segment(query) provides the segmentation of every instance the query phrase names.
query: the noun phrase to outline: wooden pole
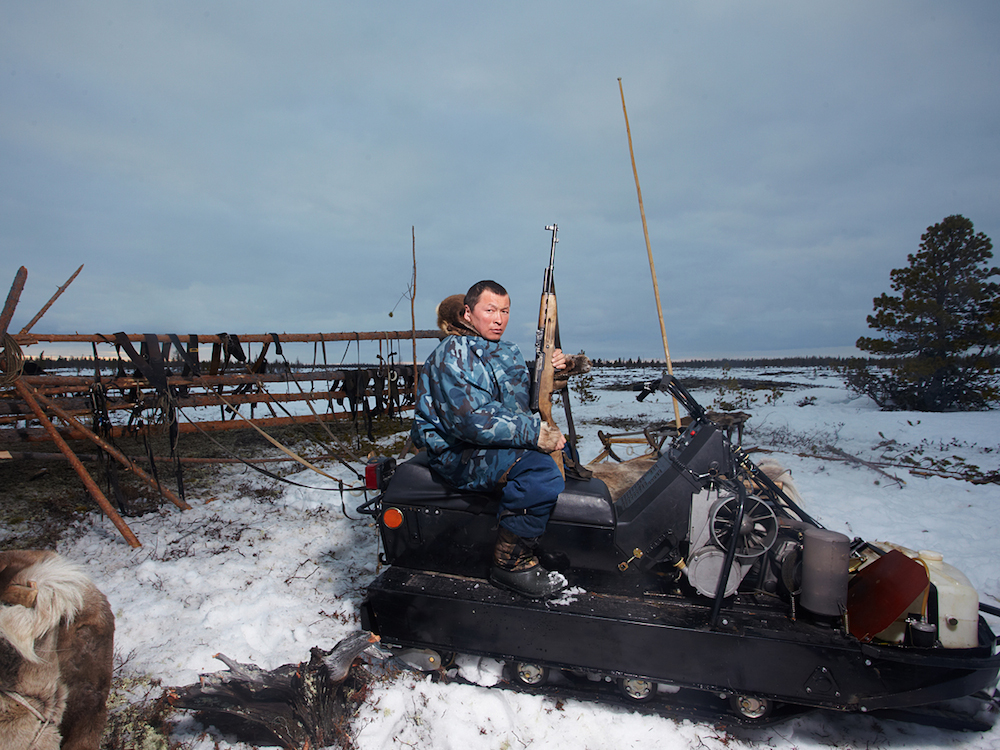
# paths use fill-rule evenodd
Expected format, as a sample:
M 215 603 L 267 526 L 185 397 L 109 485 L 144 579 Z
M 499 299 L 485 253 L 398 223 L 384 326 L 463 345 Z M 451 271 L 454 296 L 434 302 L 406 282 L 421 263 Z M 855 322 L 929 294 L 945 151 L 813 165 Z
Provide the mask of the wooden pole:
M 50 299 L 31 320 L 18 334 L 21 335 L 27 334 L 30 330 L 66 289 L 83 269 L 84 265 L 82 264 L 61 287 L 60 286 Z
M 441 332 L 437 329 L 431 330 L 403 331 L 334 332 L 328 333 L 288 333 L 278 334 L 282 343 L 327 343 L 333 341 L 377 341 L 387 339 L 398 340 L 412 338 L 415 334 L 417 338 L 441 339 Z M 38 334 L 29 332 L 23 336 L 19 335 L 15 336 L 21 344 L 35 344 L 45 342 L 68 343 L 104 343 L 114 345 L 116 336 L 105 334 Z M 243 343 L 265 343 L 273 340 L 270 333 L 263 334 L 239 334 L 238 338 Z M 199 344 L 223 343 L 222 338 L 217 334 L 199 334 Z M 147 334 L 129 333 L 125 336 L 132 342 L 144 342 Z M 169 334 L 156 334 L 156 338 L 159 343 L 166 343 L 171 341 Z M 179 340 L 186 342 L 188 336 L 181 334 Z
M 10 451 L 0 450 L 0 460 L 65 461 L 66 457 L 61 454 L 46 453 L 30 451 Z M 244 460 L 235 458 L 217 457 L 170 457 L 156 456 L 153 460 L 166 462 L 176 460 L 182 463 L 195 465 L 218 464 L 246 464 Z M 252 459 L 254 464 L 279 463 L 297 462 L 291 457 L 256 457 Z M 97 462 L 100 457 L 96 454 L 88 454 L 76 453 L 75 455 L 82 461 Z M 336 460 L 340 458 L 336 455 L 328 454 L 309 458 L 314 462 L 325 460 Z
M 263 383 L 282 383 L 296 381 L 341 381 L 350 370 L 326 370 L 297 373 L 255 374 L 245 373 L 235 373 L 215 376 L 207 375 L 186 377 L 169 375 L 168 382 L 173 386 L 212 387 L 226 385 L 239 385 Z M 29 384 L 55 390 L 51 392 L 62 392 L 74 389 L 89 390 L 94 381 L 92 377 L 53 375 L 39 375 L 37 376 L 23 376 Z M 121 378 L 113 376 L 103 380 L 108 389 L 129 389 L 137 386 L 142 387 L 146 381 L 142 378 L 128 376 Z M 342 392 L 332 390 L 331 394 L 335 395 Z
M 72 450 L 59 434 L 58 430 L 48 418 L 25 384 L 18 380 L 13 385 L 23 399 L 31 408 L 35 416 L 45 429 L 76 472 L 93 498 L 119 531 L 132 548 L 136 548 L 142 546 L 140 542 L 118 513 L 116 512 L 81 462 L 75 455 Z
M 415 238 L 415 227 L 411 226 L 412 242 L 412 263 L 413 269 L 410 293 L 411 313 L 411 329 L 413 333 L 412 342 L 412 352 L 413 358 L 412 362 L 413 372 L 413 400 L 415 405 L 417 402 L 417 388 L 418 384 L 417 359 L 416 331 L 415 324 L 415 301 L 416 279 Z
M 233 419 L 215 421 L 179 423 L 178 430 L 180 434 L 245 429 L 254 423 Z M 317 417 L 311 414 L 289 417 L 271 417 L 258 421 L 270 428 L 312 423 L 316 421 Z M 15 437 L 21 442 L 39 442 L 45 440 L 37 432 L 35 428 L 19 429 Z M 346 421 L 352 419 L 350 412 L 341 413 L 322 413 L 318 418 L 330 422 Z M 135 435 L 134 429 L 126 426 L 117 426 L 112 428 L 112 436 L 116 438 Z M 64 431 L 69 439 L 85 439 L 85 435 L 71 428 Z M 12 443 L 16 441 L 4 441 L 0 444 Z
M 672 375 L 672 366 L 661 303 L 656 272 L 651 248 L 638 175 L 636 165 L 621 78 L 618 78 L 632 166 L 636 187 L 649 264 L 651 272 L 654 294 L 662 339 L 667 365 L 668 373 Z M 679 404 L 674 397 L 675 427 L 680 430 L 680 421 Z
M 24 287 L 28 273 L 25 267 L 21 266 L 16 274 L 7 298 L 0 314 L 0 340 L 7 333 L 7 329 L 12 318 L 22 291 Z
M 256 431 L 269 442 L 292 459 L 317 473 L 337 483 L 343 484 L 342 480 L 330 475 L 307 460 L 297 455 L 263 430 L 253 421 L 246 418 L 225 399 L 221 394 L 215 394 L 220 403 L 231 412 L 234 418 L 244 421 L 248 426 Z M 199 423 L 193 422 L 185 413 L 185 417 L 197 428 Z M 281 418 L 272 418 L 267 424 L 272 424 Z M 314 411 L 314 417 L 319 417 Z
M 151 476 L 146 473 L 127 457 L 111 444 L 101 438 L 72 416 L 44 396 L 35 391 L 32 395 L 54 414 L 74 428 L 80 431 L 92 442 L 98 445 L 126 468 L 155 489 L 159 491 L 181 510 L 188 510 L 192 507 Z

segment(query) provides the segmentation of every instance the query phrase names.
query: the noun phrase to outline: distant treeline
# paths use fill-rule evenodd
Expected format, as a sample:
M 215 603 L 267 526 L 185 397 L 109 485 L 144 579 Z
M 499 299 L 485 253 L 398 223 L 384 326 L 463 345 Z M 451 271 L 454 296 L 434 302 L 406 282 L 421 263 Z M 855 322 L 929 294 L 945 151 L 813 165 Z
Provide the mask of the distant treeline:
M 877 367 L 884 367 L 892 362 L 892 358 L 861 357 L 800 356 L 796 357 L 762 358 L 730 358 L 683 360 L 671 363 L 677 368 L 695 369 L 704 368 L 723 369 L 727 368 L 802 367 L 840 369 L 850 365 L 868 364 Z M 94 361 L 92 357 L 69 357 L 49 358 L 25 358 L 42 370 L 57 370 L 61 369 L 94 370 Z M 622 358 L 613 359 L 592 358 L 592 365 L 599 367 L 637 368 L 642 367 L 667 367 L 663 359 Z M 354 369 L 358 368 L 373 369 L 380 367 L 378 363 L 361 364 L 357 363 L 343 364 L 313 364 L 294 361 L 289 364 L 295 369 Z M 116 359 L 101 359 L 101 367 L 106 370 L 117 367 Z M 990 365 L 1000 366 L 995 358 L 989 358 Z M 126 360 L 122 362 L 127 370 L 133 366 Z M 173 359 L 172 364 L 183 366 L 181 360 Z
M 797 357 L 763 358 L 730 358 L 676 361 L 672 363 L 674 367 L 695 369 L 702 368 L 751 368 L 774 367 L 800 367 L 829 368 L 834 369 L 844 367 L 849 361 L 854 363 L 861 361 L 876 365 L 885 363 L 875 358 L 852 358 L 825 356 L 801 356 Z M 658 359 L 644 360 L 640 358 L 618 359 L 613 360 L 596 358 L 591 360 L 594 366 L 631 368 L 638 367 L 666 367 L 665 361 Z
M 672 362 L 674 367 L 691 369 L 706 368 L 816 367 L 837 369 L 849 364 L 863 362 L 877 366 L 886 364 L 886 358 L 852 358 L 825 356 L 801 356 L 797 357 L 765 358 L 731 358 L 684 360 Z M 70 357 L 48 358 L 42 357 L 28 359 L 44 370 L 73 369 L 82 370 L 86 369 L 93 370 L 94 362 L 93 357 Z M 612 359 L 592 358 L 593 366 L 627 368 L 650 367 L 666 367 L 665 361 L 661 359 L 623 358 Z M 352 363 L 346 364 L 315 365 L 323 369 L 354 369 L 359 367 L 373 369 L 380 366 L 376 363 L 364 364 Z M 105 369 L 117 367 L 116 359 L 101 359 L 101 366 Z M 312 369 L 314 365 L 295 361 L 290 363 L 294 369 Z M 123 363 L 127 370 L 132 366 L 126 359 Z M 182 362 L 175 358 L 172 362 L 182 366 Z

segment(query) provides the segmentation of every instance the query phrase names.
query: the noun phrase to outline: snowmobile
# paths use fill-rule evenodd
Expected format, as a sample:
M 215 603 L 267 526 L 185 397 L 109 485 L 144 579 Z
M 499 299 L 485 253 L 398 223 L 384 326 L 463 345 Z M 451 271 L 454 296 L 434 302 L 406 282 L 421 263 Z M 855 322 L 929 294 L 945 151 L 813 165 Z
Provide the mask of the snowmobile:
M 679 696 L 695 696 L 688 706 L 729 711 L 737 722 L 763 722 L 791 709 L 895 713 L 903 718 L 937 712 L 943 724 L 984 729 L 982 717 L 963 723 L 945 707 L 970 696 L 988 709 L 1000 670 L 996 637 L 979 610 L 998 616 L 1000 611 L 982 603 L 965 576 L 935 553 L 847 537 L 823 527 L 718 426 L 676 378 L 665 373 L 661 379 L 638 384 L 639 400 L 658 390 L 671 394 L 686 409 L 690 419 L 653 457 L 652 467 L 615 500 L 602 480 L 568 478 L 542 540 L 542 564 L 567 576 L 570 586 L 557 600 L 533 601 L 491 585 L 488 580 L 496 531 L 497 498 L 493 494 L 452 489 L 432 473 L 422 452 L 396 466 L 393 459 L 378 459 L 369 466 L 369 482 L 381 492 L 360 509 L 378 520 L 385 569 L 370 585 L 362 605 L 362 626 L 380 636 L 383 644 L 421 655 L 430 669 L 455 654 L 489 657 L 505 663 L 512 686 L 573 696 L 595 695 L 644 706 L 683 704 Z

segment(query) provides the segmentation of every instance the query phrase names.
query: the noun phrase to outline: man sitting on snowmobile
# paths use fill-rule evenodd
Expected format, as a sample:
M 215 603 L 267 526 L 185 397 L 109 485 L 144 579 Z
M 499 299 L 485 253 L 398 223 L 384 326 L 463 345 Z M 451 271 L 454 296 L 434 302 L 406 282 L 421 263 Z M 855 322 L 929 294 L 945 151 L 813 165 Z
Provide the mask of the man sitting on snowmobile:
M 563 575 L 544 569 L 533 551 L 565 483 L 550 452 L 562 450 L 566 442 L 558 428 L 551 427 L 529 409 L 529 374 L 517 345 L 501 340 L 509 320 L 510 300 L 504 287 L 487 279 L 472 286 L 464 297 L 457 295 L 448 298 L 438 307 L 438 325 L 448 335 L 425 361 L 419 379 L 412 438 L 417 448 L 427 448 L 430 468 L 455 488 L 478 490 L 501 489 L 498 532 L 490 578 L 495 584 L 532 598 L 550 597 L 568 585 Z M 563 370 L 568 360 L 558 348 L 551 359 L 555 368 Z

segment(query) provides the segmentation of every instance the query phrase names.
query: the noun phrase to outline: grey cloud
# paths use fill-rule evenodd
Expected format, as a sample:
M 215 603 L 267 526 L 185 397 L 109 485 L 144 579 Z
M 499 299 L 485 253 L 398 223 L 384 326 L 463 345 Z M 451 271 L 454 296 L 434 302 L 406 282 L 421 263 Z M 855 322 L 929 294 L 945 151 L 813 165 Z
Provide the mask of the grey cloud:
M 797 3 L 513 3 L 484 9 L 460 3 L 143 4 L 104 2 L 9 6 L 0 15 L 0 160 L 0 273 L 10 278 L 22 263 L 31 273 L 17 320 L 30 316 L 82 261 L 86 271 L 38 327 L 53 330 L 350 330 L 400 325 L 386 316 L 410 281 L 411 226 L 416 228 L 419 327 L 432 327 L 436 301 L 485 276 L 505 282 L 516 299 L 511 333 L 528 348 L 547 247 L 546 223 L 561 225 L 557 272 L 566 346 L 599 356 L 655 356 L 662 351 L 616 78 L 622 76 L 673 356 L 848 347 L 863 333 L 872 297 L 887 288 L 889 269 L 903 265 L 927 225 L 961 212 L 992 237 L 1000 237 L 998 206 L 1000 107 L 993 93 L 1000 55 L 995 43 L 1000 10 L 987 3 L 843 3 L 819 7 Z

